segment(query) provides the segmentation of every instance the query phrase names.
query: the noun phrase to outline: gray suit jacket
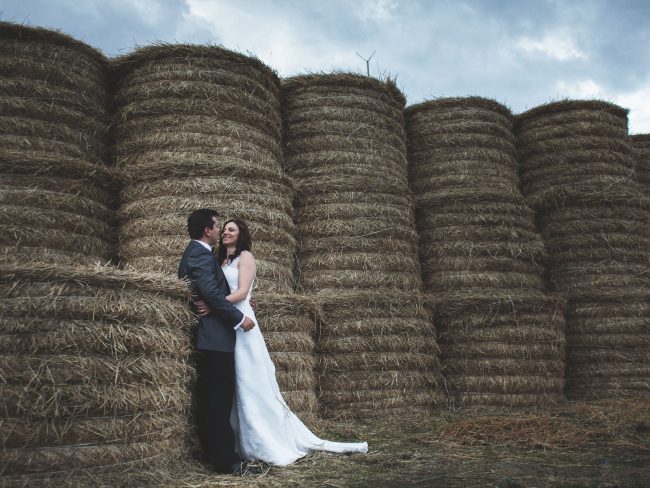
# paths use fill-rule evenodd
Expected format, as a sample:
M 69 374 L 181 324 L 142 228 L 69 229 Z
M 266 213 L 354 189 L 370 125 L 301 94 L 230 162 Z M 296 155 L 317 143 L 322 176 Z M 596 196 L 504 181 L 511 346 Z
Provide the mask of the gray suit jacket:
M 234 327 L 244 319 L 244 314 L 231 304 L 225 298 L 231 291 L 221 268 L 211 252 L 199 243 L 193 240 L 188 245 L 182 257 L 178 271 L 179 278 L 189 278 L 194 292 L 197 296 L 205 301 L 212 310 L 207 316 L 200 317 L 196 337 L 196 348 L 200 350 L 207 350 L 227 352 L 234 352 L 236 335 Z

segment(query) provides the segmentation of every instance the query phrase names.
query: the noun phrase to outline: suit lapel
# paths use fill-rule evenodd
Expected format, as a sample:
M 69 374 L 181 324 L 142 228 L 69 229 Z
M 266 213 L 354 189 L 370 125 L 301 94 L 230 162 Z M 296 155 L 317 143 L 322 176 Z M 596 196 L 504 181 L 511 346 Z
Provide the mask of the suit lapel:
M 215 274 L 216 272 L 218 282 L 223 284 L 225 291 L 225 295 L 229 295 L 231 292 L 228 282 L 225 276 L 221 267 L 211 251 L 209 251 L 202 245 L 198 242 L 192 239 L 191 243 L 199 248 L 204 252 L 210 254 L 214 260 L 215 264 Z

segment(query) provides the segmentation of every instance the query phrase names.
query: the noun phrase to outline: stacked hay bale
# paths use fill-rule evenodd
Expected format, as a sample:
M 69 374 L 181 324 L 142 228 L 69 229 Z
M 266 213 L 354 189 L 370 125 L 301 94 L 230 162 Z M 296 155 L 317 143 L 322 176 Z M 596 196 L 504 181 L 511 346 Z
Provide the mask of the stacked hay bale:
M 633 177 L 634 164 L 627 132 L 627 111 L 615 105 L 598 101 L 564 101 L 541 106 L 517 116 L 518 151 L 522 187 L 528 202 L 538 213 L 538 222 L 549 253 L 548 274 L 552 286 L 568 299 L 567 332 L 568 367 L 567 372 L 567 395 L 573 398 L 647 395 L 650 389 L 647 377 L 650 354 L 650 336 L 647 329 L 650 300 L 650 226 L 649 200 L 643 195 Z
M 325 415 L 360 416 L 383 414 L 392 408 L 405 411 L 428 410 L 439 401 L 437 349 L 431 324 L 423 313 L 415 228 L 406 175 L 405 142 L 402 111 L 405 97 L 392 84 L 355 75 L 336 74 L 293 77 L 284 81 L 285 167 L 298 186 L 296 213 L 301 287 L 316 298 L 322 310 L 319 348 L 321 352 L 321 400 Z
M 632 143 L 636 161 L 635 174 L 636 180 L 641 187 L 641 189 L 646 195 L 650 195 L 650 134 L 638 134 L 630 137 Z
M 187 242 L 187 216 L 195 209 L 209 207 L 218 210 L 225 219 L 235 217 L 246 220 L 251 231 L 257 264 L 256 294 L 261 320 L 271 334 L 267 339 L 271 353 L 278 362 L 278 380 L 290 406 L 301 413 L 315 415 L 317 411 L 312 364 L 313 359 L 313 319 L 308 318 L 300 297 L 292 293 L 294 260 L 293 183 L 283 174 L 281 166 L 281 126 L 278 77 L 258 60 L 216 47 L 174 45 L 147 47 L 114 61 L 111 70 L 116 92 L 117 112 L 115 138 L 115 161 L 125 177 L 120 210 L 120 254 L 123 263 L 136 269 L 176 275 L 179 261 Z M 278 340 L 288 337 L 289 328 L 298 327 L 291 341 Z
M 320 389 L 323 414 L 327 417 L 362 418 L 396 415 L 405 416 L 431 413 L 434 408 L 447 405 L 438 358 L 439 349 L 435 340 L 433 327 L 423 299 L 419 292 L 381 288 L 374 290 L 352 291 L 330 289 L 318 293 L 315 297 L 321 308 L 321 326 L 318 347 L 320 351 Z
M 442 354 L 441 361 L 456 406 L 530 406 L 556 403 L 563 398 L 564 346 L 564 321 L 562 315 L 562 300 L 544 293 L 543 266 L 544 250 L 541 238 L 535 229 L 534 214 L 525 204 L 518 187 L 511 112 L 493 100 L 470 97 L 439 99 L 408 107 L 405 114 L 408 139 L 409 173 L 417 207 L 416 218 L 420 239 L 420 253 L 425 289 L 431 296 Z
M 316 368 L 315 343 L 314 332 L 316 328 L 314 321 L 315 304 L 308 297 L 296 294 L 284 294 L 260 292 L 255 294 L 258 309 L 257 318 L 276 370 L 276 375 L 283 397 L 294 413 L 302 420 L 313 420 L 317 418 L 319 409 L 316 393 L 317 386 L 315 372 Z
M 281 170 L 281 124 L 279 108 L 279 81 L 275 73 L 257 60 L 216 47 L 169 45 L 142 48 L 129 55 L 114 60 L 111 69 L 116 92 L 115 162 L 126 175 L 121 204 L 120 253 L 122 262 L 138 269 L 176 274 L 179 258 L 187 243 L 186 218 L 192 210 L 203 207 L 214 207 L 226 218 L 235 216 L 249 222 L 258 264 L 258 289 L 289 292 L 293 283 L 293 255 L 292 186 Z
M 106 73 L 106 60 L 102 54 L 90 47 L 65 35 L 48 30 L 1 22 L 0 29 L 0 225 L 0 253 L 8 258 L 27 253 L 33 258 L 37 253 L 47 259 L 69 258 L 73 262 L 110 259 L 114 252 L 113 234 L 115 183 L 110 171 L 106 166 L 110 159 L 107 138 L 110 115 Z
M 8 486 L 49 486 L 63 484 L 74 486 L 138 486 L 161 481 L 172 475 L 179 457 L 186 448 L 183 435 L 187 430 L 187 413 L 190 401 L 189 383 L 194 375 L 187 361 L 191 349 L 189 331 L 192 320 L 187 307 L 187 289 L 183 283 L 142 274 L 135 275 L 110 268 L 54 265 L 22 260 L 0 263 L 0 286 L 3 298 L 0 302 L 0 367 L 3 376 L 0 385 L 2 459 L 0 463 L 0 484 Z

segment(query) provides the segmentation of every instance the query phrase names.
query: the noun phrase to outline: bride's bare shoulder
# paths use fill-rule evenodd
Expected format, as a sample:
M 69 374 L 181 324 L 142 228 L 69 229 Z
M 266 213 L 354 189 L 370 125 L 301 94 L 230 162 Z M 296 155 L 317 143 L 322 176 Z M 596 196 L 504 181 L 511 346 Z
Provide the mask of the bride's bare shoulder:
M 255 260 L 254 256 L 253 255 L 250 251 L 245 250 L 240 252 L 240 261 L 247 262 L 254 262 Z

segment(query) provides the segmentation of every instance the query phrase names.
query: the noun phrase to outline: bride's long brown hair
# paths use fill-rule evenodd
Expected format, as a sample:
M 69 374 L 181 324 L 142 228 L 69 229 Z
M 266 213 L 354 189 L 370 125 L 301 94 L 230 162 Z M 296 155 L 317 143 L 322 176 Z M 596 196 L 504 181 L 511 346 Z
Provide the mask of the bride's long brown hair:
M 228 259 L 233 260 L 240 255 L 242 251 L 251 251 L 252 245 L 252 241 L 249 229 L 246 223 L 239 219 L 233 218 L 235 219 L 230 219 L 225 222 L 222 227 L 219 240 L 217 254 L 217 259 L 220 265 Z M 234 223 L 239 228 L 239 234 L 236 246 L 235 253 L 231 255 L 227 255 L 226 247 L 223 243 L 221 235 L 222 235 L 225 228 L 230 223 Z

